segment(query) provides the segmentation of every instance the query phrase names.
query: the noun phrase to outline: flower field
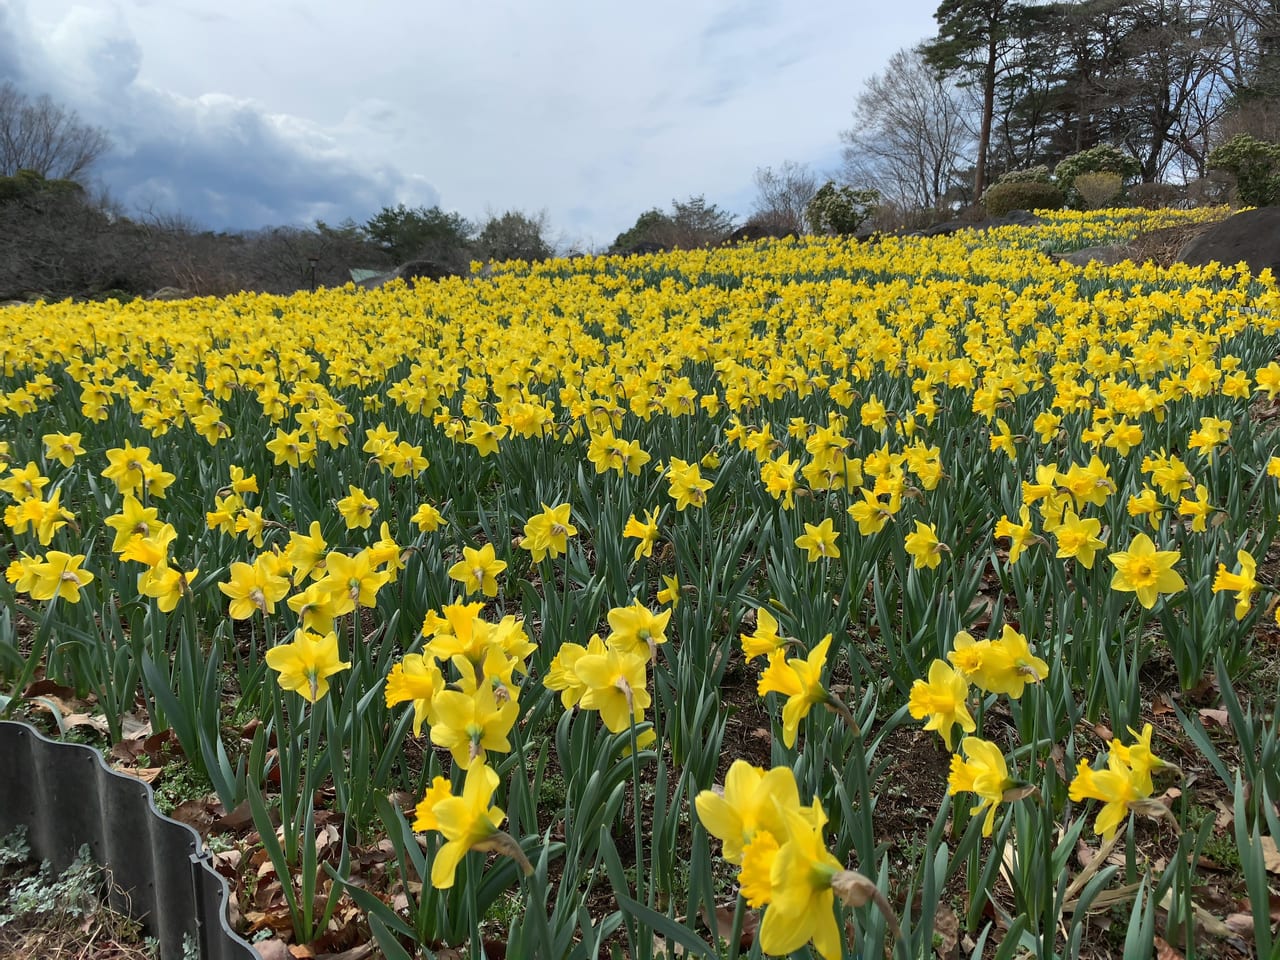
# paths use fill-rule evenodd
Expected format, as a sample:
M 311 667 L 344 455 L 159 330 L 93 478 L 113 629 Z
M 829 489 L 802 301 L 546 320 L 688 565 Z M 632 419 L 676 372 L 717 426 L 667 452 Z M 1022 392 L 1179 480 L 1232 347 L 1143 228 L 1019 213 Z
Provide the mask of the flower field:
M 224 859 L 249 938 L 280 937 L 309 957 L 372 943 L 383 956 L 633 957 L 1275 956 L 1280 780 L 1274 537 L 1280 527 L 1280 289 L 1242 268 L 1070 267 L 1045 254 L 1225 214 L 1225 210 L 1055 213 L 1047 225 L 865 243 L 818 239 L 650 256 L 500 264 L 432 284 L 190 301 L 36 305 L 0 311 L 0 451 L 7 575 L 0 585 L 0 713 L 75 729 L 67 715 L 94 717 L 114 758 L 152 778 L 178 767 L 210 797 L 181 797 L 234 838 Z

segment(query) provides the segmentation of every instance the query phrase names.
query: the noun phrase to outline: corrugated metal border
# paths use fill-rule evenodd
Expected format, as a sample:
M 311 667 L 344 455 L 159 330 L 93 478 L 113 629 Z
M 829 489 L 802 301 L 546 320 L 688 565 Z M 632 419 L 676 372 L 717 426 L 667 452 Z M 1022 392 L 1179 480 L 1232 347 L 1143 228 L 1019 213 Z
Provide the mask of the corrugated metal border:
M 198 944 L 203 960 L 260 960 L 258 953 L 227 925 L 228 885 L 211 865 L 195 830 L 158 812 L 150 786 L 132 777 L 109 770 L 98 751 L 82 745 L 54 742 L 26 723 L 0 720 L 0 837 L 25 823 L 33 855 L 61 871 L 73 861 L 80 846 L 88 843 L 95 861 L 108 867 L 114 885 L 124 893 L 113 895 L 112 905 L 142 922 L 159 942 L 163 960 L 183 960 L 183 938 L 188 935 Z

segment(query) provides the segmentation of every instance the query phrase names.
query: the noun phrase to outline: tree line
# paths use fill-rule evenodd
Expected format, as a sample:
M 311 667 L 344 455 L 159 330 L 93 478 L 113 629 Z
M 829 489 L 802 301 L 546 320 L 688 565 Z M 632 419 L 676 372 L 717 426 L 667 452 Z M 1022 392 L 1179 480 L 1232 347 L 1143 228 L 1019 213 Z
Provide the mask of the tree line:
M 855 233 L 864 229 L 918 226 L 961 214 L 979 216 L 1013 208 L 1127 201 L 1150 203 L 1225 199 L 1230 186 L 1246 204 L 1280 203 L 1280 0 L 942 0 L 935 13 L 937 34 L 894 54 L 855 97 L 840 170 L 821 174 L 794 160 L 755 171 L 756 200 L 745 222 L 698 195 L 646 210 L 606 250 L 626 254 L 804 233 Z M 348 282 L 351 267 L 383 272 L 407 261 L 427 261 L 436 275 L 467 272 L 473 260 L 542 259 L 555 253 L 546 216 L 510 209 L 477 223 L 438 207 L 385 207 L 363 222 L 277 227 L 237 233 L 211 233 L 180 214 L 125 214 L 108 196 L 89 192 L 89 173 L 111 144 L 108 135 L 45 96 L 32 98 L 7 82 L 0 85 L 0 298 L 117 293 L 131 296 L 171 286 L 196 295 L 248 290 L 275 292 Z
M 1214 154 L 1214 149 L 1242 135 L 1267 144 L 1280 139 L 1280 5 L 1273 0 L 1084 0 L 1042 3 L 1013 0 L 943 0 L 935 14 L 938 34 L 894 55 L 886 69 L 870 79 L 855 101 L 854 125 L 844 132 L 846 177 L 873 187 L 903 209 L 929 210 L 978 201 L 1001 175 L 1038 168 L 1053 171 L 1064 159 L 1101 147 L 1113 148 L 1133 162 L 1127 180 L 1140 184 L 1194 185 L 1220 171 L 1237 172 L 1238 163 Z M 1151 196 L 1168 196 L 1170 191 L 1150 190 Z

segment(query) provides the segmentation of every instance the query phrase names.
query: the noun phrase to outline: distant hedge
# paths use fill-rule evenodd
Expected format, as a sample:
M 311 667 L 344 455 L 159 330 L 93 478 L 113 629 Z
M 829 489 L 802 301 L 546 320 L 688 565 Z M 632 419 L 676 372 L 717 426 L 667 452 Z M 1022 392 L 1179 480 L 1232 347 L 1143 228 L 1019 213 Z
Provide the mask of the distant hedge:
M 994 217 L 1000 217 L 1014 210 L 1061 209 L 1065 204 L 1066 198 L 1058 187 L 1050 183 L 1031 181 L 1027 182 L 1007 182 L 994 184 L 983 194 L 982 201 L 988 215 Z

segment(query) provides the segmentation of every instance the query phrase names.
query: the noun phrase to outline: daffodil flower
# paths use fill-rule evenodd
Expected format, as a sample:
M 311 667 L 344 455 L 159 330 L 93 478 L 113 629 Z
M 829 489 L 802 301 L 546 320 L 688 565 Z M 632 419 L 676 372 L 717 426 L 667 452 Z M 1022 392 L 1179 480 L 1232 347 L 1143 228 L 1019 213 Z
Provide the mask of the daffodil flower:
M 834 543 L 840 534 L 833 527 L 832 518 L 826 518 L 817 525 L 804 523 L 805 533 L 795 539 L 795 545 L 808 552 L 807 559 L 810 563 L 822 559 L 838 559 L 841 553 Z
M 963 738 L 961 743 L 964 759 L 958 754 L 952 755 L 948 789 L 948 793 L 972 792 L 977 794 L 979 802 L 971 808 L 970 815 L 975 816 L 986 809 L 986 815 L 983 827 L 983 836 L 992 836 L 996 807 L 1004 800 L 1005 794 L 1016 784 L 1009 775 L 1003 752 L 993 743 L 972 736 Z
M 565 503 L 552 508 L 542 503 L 542 513 L 532 516 L 524 528 L 524 537 L 520 546 L 531 553 L 533 562 L 538 563 L 547 557 L 554 559 L 567 551 L 567 540 L 578 532 L 571 522 L 571 504 Z
M 1212 586 L 1213 593 L 1231 591 L 1236 593 L 1236 603 L 1234 609 L 1235 619 L 1242 620 L 1252 606 L 1252 594 L 1260 587 L 1256 578 L 1257 561 L 1246 551 L 1241 550 L 1237 554 L 1237 572 L 1228 572 L 1224 564 L 1219 564 Z
M 974 733 L 976 725 L 967 705 L 969 685 L 962 673 L 953 669 L 942 660 L 934 660 L 930 666 L 928 681 L 915 679 L 909 697 L 909 713 L 916 719 L 930 718 L 924 729 L 938 731 L 947 749 L 952 749 L 952 735 L 954 726 L 959 725 L 966 733 Z
M 780 693 L 787 698 L 782 714 L 784 745 L 789 748 L 794 747 L 800 722 L 814 705 L 827 702 L 830 696 L 820 679 L 832 638 L 828 633 L 806 658 L 787 659 L 780 650 L 769 655 L 769 662 L 758 683 L 758 694 L 763 696 L 771 692 Z
M 267 666 L 279 674 L 278 681 L 282 688 L 296 692 L 310 702 L 315 703 L 326 695 L 329 688 L 328 677 L 350 668 L 351 663 L 339 660 L 337 633 L 330 632 L 322 636 L 303 629 L 296 634 L 292 642 L 275 646 L 268 650 L 265 655 Z
M 1146 534 L 1138 534 L 1131 542 L 1128 550 L 1109 554 L 1109 560 L 1116 568 L 1111 584 L 1112 589 L 1121 592 L 1134 592 L 1143 607 L 1149 609 L 1153 607 L 1159 594 L 1173 594 L 1185 588 L 1185 582 L 1172 567 L 1182 558 L 1179 551 L 1157 551 L 1154 544 Z
M 448 792 L 448 782 L 438 776 L 416 809 L 413 827 L 417 831 L 434 830 L 445 836 L 446 842 L 437 850 L 431 866 L 431 884 L 438 889 L 450 889 L 454 884 L 457 866 L 468 851 L 475 849 L 492 849 L 499 832 L 498 828 L 505 819 L 505 813 L 499 808 L 489 806 L 499 782 L 498 774 L 484 764 L 476 764 L 468 769 L 461 795 L 455 796 Z
M 496 596 L 498 591 L 496 576 L 507 568 L 507 563 L 496 558 L 494 547 L 490 542 L 477 549 L 468 547 L 463 547 L 463 558 L 449 568 L 448 575 L 451 579 L 461 582 L 467 593 L 479 592 L 491 597 Z

